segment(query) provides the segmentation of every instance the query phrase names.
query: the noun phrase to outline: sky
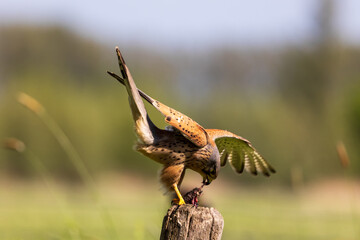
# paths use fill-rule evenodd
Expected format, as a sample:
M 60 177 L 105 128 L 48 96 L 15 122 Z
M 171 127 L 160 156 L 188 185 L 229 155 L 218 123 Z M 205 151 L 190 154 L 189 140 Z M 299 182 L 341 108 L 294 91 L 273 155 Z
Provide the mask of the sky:
M 17 23 L 26 24 L 52 25 L 57 24 L 65 26 L 83 35 L 89 36 L 103 42 L 128 42 L 163 48 L 200 48 L 206 46 L 233 44 L 246 45 L 277 45 L 287 43 L 299 43 L 311 37 L 318 5 L 321 0 L 258 0 L 246 1 L 242 0 L 234 1 L 224 0 L 220 1 L 210 0 L 183 1 L 165 0 L 142 1 L 138 0 L 119 1 L 111 0 L 96 1 L 70 0 L 57 1 L 53 0 L 13 0 L 9 1 L 0 1 L 0 25 Z M 335 4 L 335 23 L 337 34 L 343 40 L 355 44 L 360 43 L 360 0 L 337 0 Z

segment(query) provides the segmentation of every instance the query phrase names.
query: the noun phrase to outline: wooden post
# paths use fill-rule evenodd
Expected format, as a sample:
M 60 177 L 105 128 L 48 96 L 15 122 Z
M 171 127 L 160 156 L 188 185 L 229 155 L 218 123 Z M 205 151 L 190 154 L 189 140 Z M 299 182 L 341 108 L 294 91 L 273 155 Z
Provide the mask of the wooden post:
M 221 215 L 217 210 L 213 208 L 203 207 L 196 207 L 191 204 L 185 204 L 180 206 L 175 205 L 170 208 L 169 209 L 166 216 L 164 217 L 160 239 L 161 240 L 175 240 L 179 239 L 194 240 L 220 240 L 222 234 L 224 223 L 223 217 Z

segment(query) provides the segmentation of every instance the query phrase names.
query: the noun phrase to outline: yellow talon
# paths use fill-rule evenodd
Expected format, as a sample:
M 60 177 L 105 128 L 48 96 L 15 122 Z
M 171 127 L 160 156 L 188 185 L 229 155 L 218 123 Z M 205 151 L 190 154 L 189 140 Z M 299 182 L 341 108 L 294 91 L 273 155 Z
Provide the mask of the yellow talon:
M 178 205 L 182 205 L 186 203 L 185 202 L 183 198 L 182 197 L 179 201 Z
M 178 200 L 178 205 L 182 205 L 186 203 L 185 202 L 179 190 L 178 189 L 176 182 L 175 184 L 172 185 L 172 186 L 174 189 L 178 197 L 179 201 Z

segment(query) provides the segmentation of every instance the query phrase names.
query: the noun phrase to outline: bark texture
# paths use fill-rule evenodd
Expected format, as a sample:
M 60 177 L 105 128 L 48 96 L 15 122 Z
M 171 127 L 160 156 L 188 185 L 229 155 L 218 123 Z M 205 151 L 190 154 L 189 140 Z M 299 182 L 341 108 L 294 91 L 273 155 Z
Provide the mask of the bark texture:
M 203 207 L 196 207 L 190 204 L 185 204 L 180 206 L 173 206 L 168 210 L 167 215 L 164 217 L 160 239 L 161 240 L 169 240 L 167 239 L 175 240 L 179 239 L 183 240 L 198 240 L 220 240 L 222 234 L 224 223 L 223 217 L 221 215 L 217 210 L 213 208 Z

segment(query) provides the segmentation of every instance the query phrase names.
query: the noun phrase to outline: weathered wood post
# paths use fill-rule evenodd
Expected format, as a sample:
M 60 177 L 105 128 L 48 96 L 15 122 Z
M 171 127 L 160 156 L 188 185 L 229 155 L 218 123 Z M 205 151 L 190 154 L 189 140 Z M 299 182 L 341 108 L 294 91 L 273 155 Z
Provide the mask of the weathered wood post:
M 221 215 L 216 209 L 207 207 L 197 207 L 190 204 L 185 204 L 180 206 L 175 205 L 168 209 L 167 215 L 164 217 L 160 239 L 161 240 L 175 240 L 179 239 L 194 240 L 219 240 L 221 239 L 224 223 L 223 217 Z

